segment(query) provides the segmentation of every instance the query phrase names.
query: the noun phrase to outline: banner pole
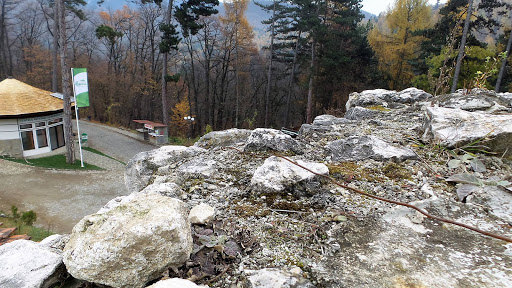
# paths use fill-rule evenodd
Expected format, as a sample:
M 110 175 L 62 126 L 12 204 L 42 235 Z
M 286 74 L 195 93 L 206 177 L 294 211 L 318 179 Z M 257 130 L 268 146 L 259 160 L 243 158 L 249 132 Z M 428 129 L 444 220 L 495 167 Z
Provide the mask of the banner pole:
M 82 169 L 84 166 L 83 160 L 83 156 L 81 144 L 81 137 L 79 125 L 79 121 L 78 106 L 76 94 L 75 85 L 71 85 L 73 86 L 73 92 L 75 100 L 75 108 L 77 125 L 77 129 L 79 145 L 80 156 L 81 164 Z M 73 81 L 74 83 L 74 79 L 73 68 L 71 68 L 71 72 Z

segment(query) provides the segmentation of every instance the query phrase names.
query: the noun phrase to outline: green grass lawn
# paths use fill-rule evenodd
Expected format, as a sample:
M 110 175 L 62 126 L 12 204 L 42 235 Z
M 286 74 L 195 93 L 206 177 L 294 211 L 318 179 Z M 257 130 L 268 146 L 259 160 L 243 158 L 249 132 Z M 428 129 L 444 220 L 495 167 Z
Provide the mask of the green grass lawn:
M 81 167 L 80 160 L 76 160 L 74 164 L 68 164 L 64 155 L 56 155 L 52 156 L 32 159 L 16 158 L 4 156 L 0 156 L 0 158 L 10 161 L 28 165 L 38 167 L 57 169 L 74 170 L 104 170 L 97 166 L 90 164 L 84 162 L 84 167 Z
M 119 162 L 124 165 L 126 165 L 127 164 L 123 162 L 108 155 L 104 154 L 104 153 L 93 148 L 87 147 L 82 147 L 82 149 L 99 155 L 106 157 Z

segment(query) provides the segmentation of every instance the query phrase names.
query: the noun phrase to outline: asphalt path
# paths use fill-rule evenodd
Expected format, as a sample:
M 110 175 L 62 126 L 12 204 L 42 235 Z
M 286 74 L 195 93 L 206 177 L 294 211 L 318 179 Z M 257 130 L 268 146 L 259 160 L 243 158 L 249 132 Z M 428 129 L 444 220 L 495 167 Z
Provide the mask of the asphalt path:
M 139 152 L 156 149 L 157 147 L 146 142 L 139 141 L 133 137 L 137 136 L 128 131 L 104 125 L 102 125 L 86 121 L 80 121 L 80 133 L 86 133 L 88 137 L 88 146 L 98 150 L 114 158 L 126 163 Z
M 119 162 L 84 150 L 84 161 L 99 166 L 106 170 L 98 171 L 59 170 L 39 168 L 0 159 L 0 209 L 9 215 L 11 205 L 17 206 L 21 212 L 31 210 L 37 213 L 36 225 L 47 228 L 57 233 L 70 233 L 75 224 L 85 216 L 96 212 L 113 198 L 129 194 L 124 184 L 124 172 L 125 166 Z M 88 134 L 89 147 L 96 149 L 125 163 L 136 154 L 140 152 L 155 149 L 156 147 L 128 136 L 129 132 L 107 126 L 81 121 L 80 126 L 80 132 Z M 61 147 L 60 152 L 65 152 Z

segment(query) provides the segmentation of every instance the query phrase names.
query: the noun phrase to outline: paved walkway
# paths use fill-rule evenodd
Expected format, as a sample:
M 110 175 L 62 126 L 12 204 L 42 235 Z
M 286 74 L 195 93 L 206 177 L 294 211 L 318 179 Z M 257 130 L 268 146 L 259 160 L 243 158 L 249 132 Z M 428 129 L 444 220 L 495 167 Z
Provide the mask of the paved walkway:
M 85 121 L 80 121 L 80 133 L 88 133 L 88 146 L 104 153 L 123 162 L 127 163 L 135 155 L 140 152 L 156 149 L 157 147 L 149 143 L 138 140 L 137 135 L 125 130 L 120 129 Z

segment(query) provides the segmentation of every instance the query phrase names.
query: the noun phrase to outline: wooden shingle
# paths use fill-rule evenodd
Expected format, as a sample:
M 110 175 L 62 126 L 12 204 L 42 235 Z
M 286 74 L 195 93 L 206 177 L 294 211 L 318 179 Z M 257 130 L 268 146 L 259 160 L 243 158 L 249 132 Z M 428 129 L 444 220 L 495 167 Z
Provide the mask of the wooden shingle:
M 6 79 L 0 82 L 0 116 L 10 116 L 41 113 L 45 112 L 58 111 L 63 109 L 63 101 L 55 97 L 51 96 L 51 92 L 34 87 L 15 79 Z

